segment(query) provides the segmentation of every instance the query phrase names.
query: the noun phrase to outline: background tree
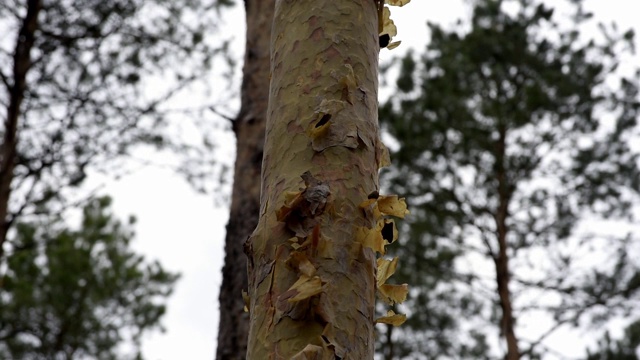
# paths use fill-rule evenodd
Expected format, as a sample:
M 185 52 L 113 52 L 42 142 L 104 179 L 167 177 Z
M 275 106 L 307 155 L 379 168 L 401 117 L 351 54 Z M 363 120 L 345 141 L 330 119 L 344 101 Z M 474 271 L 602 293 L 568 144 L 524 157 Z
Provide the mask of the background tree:
M 215 59 L 226 52 L 226 43 L 209 35 L 216 28 L 217 8 L 229 1 L 204 0 L 174 1 L 111 1 L 77 0 L 64 2 L 41 0 L 11 0 L 0 3 L 0 27 L 5 34 L 15 34 L 12 41 L 0 43 L 0 76 L 4 91 L 0 91 L 0 104 L 5 110 L 0 114 L 2 143 L 0 147 L 0 260 L 7 249 L 7 234 L 12 224 L 21 216 L 38 216 L 35 210 L 38 204 L 55 201 L 59 203 L 71 194 L 65 190 L 83 183 L 88 169 L 117 172 L 122 164 L 116 161 L 131 152 L 136 145 L 145 144 L 177 150 L 189 161 L 191 176 L 203 173 L 193 160 L 212 159 L 204 144 L 211 144 L 210 131 L 201 131 L 206 137 L 200 144 L 179 136 L 176 127 L 188 127 L 183 116 L 179 125 L 167 121 L 177 111 L 168 103 L 194 82 L 204 80 Z M 202 118 L 196 110 L 204 111 L 210 104 L 198 110 L 194 105 L 190 117 L 196 121 Z
M 598 347 L 593 353 L 589 350 L 586 352 L 588 353 L 587 360 L 638 360 L 638 350 L 640 347 L 640 321 L 635 321 L 628 326 L 625 330 L 622 339 L 618 340 L 613 340 L 608 332 L 606 332 L 603 338 L 598 343 Z
M 635 222 L 631 205 L 637 203 L 640 180 L 637 153 L 629 146 L 638 120 L 638 74 L 615 77 L 621 54 L 632 47 L 633 32 L 620 34 L 603 26 L 603 40 L 598 42 L 582 39 L 578 28 L 592 16 L 582 10 L 581 1 L 572 1 L 575 11 L 570 23 L 560 26 L 553 10 L 534 0 L 475 1 L 469 31 L 446 31 L 431 23 L 431 42 L 418 63 L 412 54 L 403 59 L 397 86 L 400 93 L 382 108 L 381 117 L 399 147 L 393 155 L 394 169 L 387 174 L 393 192 L 403 193 L 412 199 L 412 216 L 403 228 L 408 234 L 396 253 L 411 264 L 400 268 L 402 280 L 417 285 L 407 303 L 407 309 L 416 309 L 399 337 L 389 333 L 386 339 L 397 339 L 395 357 L 416 358 L 445 349 L 441 354 L 457 358 L 461 347 L 482 349 L 482 337 L 476 334 L 450 341 L 447 329 L 464 329 L 488 322 L 495 324 L 507 359 L 538 358 L 547 351 L 543 340 L 560 327 L 606 320 L 633 311 L 638 287 L 637 241 L 630 233 L 607 231 L 607 224 L 627 224 Z M 475 301 L 484 301 L 485 306 L 478 308 Z
M 220 124 L 207 112 L 217 109 L 218 103 L 199 101 L 192 95 L 185 101 L 185 90 L 210 89 L 207 82 L 213 68 L 228 61 L 227 43 L 216 31 L 221 7 L 232 4 L 229 0 L 145 1 L 91 1 L 8 0 L 0 2 L 0 33 L 6 35 L 0 45 L 0 126 L 0 284 L 4 301 L 8 304 L 24 298 L 22 291 L 32 291 L 36 301 L 65 296 L 59 286 L 22 289 L 23 285 L 8 286 L 14 280 L 11 265 L 34 270 L 46 252 L 50 263 L 92 263 L 92 254 L 65 245 L 66 237 L 41 234 L 47 229 L 67 226 L 57 217 L 68 209 L 86 202 L 86 191 L 77 190 L 91 171 L 102 171 L 115 178 L 129 170 L 124 161 L 144 144 L 167 150 L 168 164 L 177 167 L 198 187 L 203 177 L 212 178 L 211 163 L 214 131 Z M 105 358 L 115 356 L 112 350 L 124 334 L 138 334 L 156 326 L 163 309 L 161 303 L 112 299 L 120 304 L 120 312 L 135 312 L 130 319 L 115 321 L 98 313 L 83 323 L 77 323 L 74 313 L 59 311 L 53 314 L 38 310 L 45 316 L 56 316 L 62 330 L 53 322 L 22 329 L 5 327 L 2 339 L 3 351 L 18 354 L 22 351 L 29 356 L 47 358 L 54 346 L 65 354 L 104 354 Z M 116 288 L 102 289 L 105 299 L 121 290 L 153 297 L 155 285 L 144 287 L 150 281 L 158 286 L 158 297 L 166 297 L 175 279 L 155 265 L 139 276 L 167 275 L 167 279 L 139 279 L 135 273 L 126 285 L 115 281 L 105 284 Z M 91 267 L 79 266 L 73 269 L 86 271 L 80 274 L 57 274 L 70 279 L 91 278 Z M 40 237 L 32 244 L 24 245 L 25 223 Z M 0 321 L 6 325 L 16 321 L 11 313 L 3 311 Z M 118 250 L 127 262 L 127 241 L 119 240 Z M 88 339 L 79 344 L 79 333 Z M 95 331 L 95 338 L 81 331 Z M 53 345 L 51 335 L 60 332 Z M 75 326 L 73 335 L 65 328 Z M 131 270 L 142 271 L 127 263 Z M 85 306 L 103 306 L 89 303 Z
M 165 302 L 170 293 L 178 275 L 167 272 L 157 262 L 149 263 L 129 249 L 133 235 L 133 217 L 125 225 L 113 217 L 109 210 L 110 198 L 103 197 L 90 201 L 84 208 L 81 226 L 76 230 L 69 229 L 61 217 L 46 223 L 17 223 L 14 243 L 21 249 L 8 259 L 0 290 L 0 357 L 4 359 L 75 359 L 79 358 L 122 359 L 123 354 L 117 350 L 124 343 L 133 345 L 139 359 L 139 340 L 144 332 L 159 327 L 160 319 L 165 311 Z
M 220 312 L 217 348 L 217 360 L 242 360 L 246 358 L 249 329 L 249 316 L 244 310 L 244 303 L 241 293 L 247 289 L 247 265 L 246 256 L 243 251 L 243 246 L 258 222 L 259 210 L 260 183 L 256 179 L 260 178 L 262 163 L 269 85 L 271 23 L 273 22 L 274 0 L 245 0 L 244 4 L 247 24 L 240 111 L 233 122 L 233 130 L 236 136 L 236 157 L 229 219 L 225 241 L 225 262 L 222 273 L 223 278 L 219 294 Z

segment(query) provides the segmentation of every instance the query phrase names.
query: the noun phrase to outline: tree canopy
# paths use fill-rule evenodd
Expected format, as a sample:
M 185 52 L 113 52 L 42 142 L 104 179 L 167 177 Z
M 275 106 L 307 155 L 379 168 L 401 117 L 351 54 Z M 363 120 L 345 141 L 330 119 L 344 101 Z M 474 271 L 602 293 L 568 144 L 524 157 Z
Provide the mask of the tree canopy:
M 212 0 L 166 1 L 103 1 L 85 0 L 63 1 L 33 0 L 11 0 L 0 3 L 0 27 L 4 34 L 14 34 L 0 45 L 0 78 L 3 86 L 0 92 L 0 104 L 5 110 L 0 113 L 2 143 L 0 177 L 0 211 L 2 223 L 0 237 L 2 244 L 12 223 L 22 215 L 38 215 L 36 208 L 40 204 L 70 197 L 67 189 L 76 187 L 86 179 L 88 168 L 105 171 L 113 175 L 122 174 L 122 160 L 137 146 L 144 144 L 173 150 L 189 166 L 179 166 L 191 180 L 204 175 L 203 165 L 211 162 L 211 147 L 214 143 L 211 129 L 218 123 L 208 109 L 217 102 L 196 105 L 190 100 L 186 106 L 178 106 L 171 102 L 196 83 L 206 84 L 213 65 L 222 65 L 227 57 L 228 42 L 214 33 L 219 19 L 218 8 L 229 3 Z M 203 126 L 199 140 L 180 135 L 196 125 Z
M 134 235 L 132 227 L 135 221 L 132 216 L 125 224 L 113 217 L 109 209 L 111 201 L 107 196 L 90 201 L 84 208 L 81 224 L 77 229 L 69 228 L 60 218 L 44 223 L 21 222 L 16 226 L 15 251 L 8 259 L 0 287 L 0 357 L 4 359 L 71 359 L 88 357 L 98 359 L 123 359 L 122 344 L 128 344 L 136 350 L 130 357 L 142 358 L 138 352 L 141 333 L 160 326 L 160 319 L 165 311 L 165 303 L 178 276 L 165 270 L 156 262 L 149 262 L 131 250 L 130 245 Z
M 132 222 L 125 225 L 114 219 L 108 211 L 109 201 L 81 188 L 91 171 L 101 171 L 112 177 L 122 175 L 131 168 L 121 160 L 131 159 L 134 151 L 144 146 L 168 150 L 164 154 L 178 159 L 167 164 L 174 166 L 198 187 L 206 174 L 208 185 L 221 167 L 212 168 L 215 130 L 221 123 L 211 111 L 227 99 L 201 100 L 192 92 L 223 88 L 227 83 L 210 84 L 209 77 L 213 72 L 224 73 L 233 63 L 228 52 L 228 41 L 217 31 L 221 8 L 233 4 L 230 0 L 145 1 L 45 0 L 10 0 L 0 2 L 0 101 L 0 304 L 0 358 L 122 358 L 115 348 L 130 339 L 135 344 L 143 332 L 159 326 L 166 298 L 178 276 L 164 270 L 158 263 L 147 263 L 130 249 Z M 84 222 L 78 230 L 70 224 L 67 216 L 84 207 Z
M 408 55 L 402 59 L 396 85 L 399 93 L 381 108 L 381 120 L 397 146 L 391 157 L 394 167 L 385 175 L 392 191 L 408 196 L 413 216 L 404 223 L 403 246 L 393 250 L 407 264 L 399 269 L 408 283 L 416 284 L 405 306 L 412 310 L 407 329 L 398 329 L 402 336 L 387 335 L 396 341 L 392 351 L 400 358 L 478 358 L 487 351 L 483 337 L 506 339 L 508 359 L 537 358 L 547 351 L 545 339 L 559 328 L 602 321 L 637 309 L 633 304 L 640 286 L 637 260 L 637 239 L 620 224 L 632 224 L 640 186 L 639 157 L 630 142 L 637 131 L 638 108 L 638 74 L 617 75 L 621 56 L 633 48 L 634 32 L 619 32 L 602 25 L 603 40 L 584 39 L 579 28 L 593 16 L 583 10 L 581 1 L 572 1 L 573 16 L 562 21 L 552 8 L 535 0 L 475 0 L 469 30 L 448 30 L 430 23 L 431 41 L 422 56 Z M 382 347 L 390 360 L 389 346 Z M 469 336 L 454 336 L 463 330 Z M 495 324 L 493 332 L 485 324 Z
M 588 354 L 586 360 L 638 360 L 638 351 L 640 348 L 640 322 L 636 320 L 625 328 L 622 339 L 618 340 L 613 340 L 609 332 L 606 332 L 604 336 L 598 342 L 596 350 L 588 349 L 587 352 Z

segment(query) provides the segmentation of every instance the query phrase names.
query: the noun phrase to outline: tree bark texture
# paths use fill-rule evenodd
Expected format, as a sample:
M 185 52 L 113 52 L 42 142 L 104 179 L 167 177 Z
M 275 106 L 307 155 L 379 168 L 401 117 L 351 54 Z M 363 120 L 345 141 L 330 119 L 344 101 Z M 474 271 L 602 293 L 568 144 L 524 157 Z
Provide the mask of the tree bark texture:
M 376 219 L 362 207 L 378 189 L 378 170 L 388 155 L 380 140 L 377 119 L 378 26 L 376 4 L 373 0 L 277 0 L 271 43 L 271 84 L 262 173 L 260 221 L 245 247 L 249 260 L 250 330 L 247 359 L 373 359 L 374 343 L 374 306 L 376 286 L 376 254 L 365 240 L 368 229 L 375 228 Z
M 14 170 L 17 152 L 19 122 L 21 106 L 27 86 L 26 77 L 31 65 L 31 52 L 35 39 L 35 34 L 38 28 L 38 17 L 41 7 L 41 0 L 28 0 L 27 5 L 27 12 L 20 29 L 16 43 L 13 58 L 13 84 L 6 84 L 9 95 L 9 103 L 5 120 L 3 138 L 0 147 L 0 260 L 4 255 L 4 244 L 12 221 L 9 217 L 9 205 L 11 194 L 11 186 L 14 176 Z
M 270 40 L 275 0 L 245 0 L 247 30 L 246 35 L 246 45 L 241 92 L 241 108 L 233 126 L 236 137 L 236 159 L 229 219 L 225 241 L 225 249 L 226 255 L 219 298 L 220 314 L 216 359 L 221 360 L 238 360 L 245 359 L 249 329 L 249 315 L 243 311 L 244 303 L 241 295 L 243 290 L 247 290 L 247 263 L 242 247 L 258 223 L 260 188 L 260 178 L 269 92 Z

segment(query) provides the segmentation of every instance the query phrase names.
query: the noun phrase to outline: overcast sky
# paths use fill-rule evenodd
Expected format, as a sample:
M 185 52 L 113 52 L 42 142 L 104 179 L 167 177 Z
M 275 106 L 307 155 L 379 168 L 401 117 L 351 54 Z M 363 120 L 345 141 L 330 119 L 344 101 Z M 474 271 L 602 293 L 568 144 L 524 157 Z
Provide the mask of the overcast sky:
M 151 360 L 214 359 L 217 333 L 218 311 L 217 300 L 224 254 L 223 246 L 228 210 L 223 207 L 215 207 L 211 195 L 198 194 L 179 176 L 168 170 L 148 167 L 116 182 L 109 182 L 103 192 L 113 196 L 115 210 L 122 218 L 134 213 L 138 219 L 134 247 L 151 259 L 158 259 L 169 270 L 182 272 L 182 276 L 169 303 L 168 312 L 163 322 L 168 332 L 145 337 L 143 344 L 145 357 Z M 398 40 L 402 40 L 402 46 L 392 52 L 384 50 L 381 55 L 382 62 L 411 48 L 422 50 L 428 39 L 427 20 L 449 26 L 459 18 L 467 18 L 470 11 L 463 0 L 434 1 L 414 0 L 402 9 L 393 8 L 392 15 L 398 27 Z M 587 0 L 587 8 L 594 11 L 597 18 L 606 22 L 616 20 L 622 29 L 633 26 L 640 2 L 632 0 Z M 235 51 L 241 55 L 244 44 L 244 15 L 242 7 L 225 13 L 225 34 L 237 34 L 235 40 Z M 229 134 L 222 142 L 232 153 L 234 145 L 234 138 Z

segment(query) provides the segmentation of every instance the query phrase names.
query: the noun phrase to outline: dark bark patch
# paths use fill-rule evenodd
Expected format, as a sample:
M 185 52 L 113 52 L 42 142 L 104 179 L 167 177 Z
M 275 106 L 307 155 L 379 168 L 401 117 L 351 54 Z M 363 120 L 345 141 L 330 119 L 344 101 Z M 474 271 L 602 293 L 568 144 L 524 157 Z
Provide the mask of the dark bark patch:
M 331 114 L 324 114 L 318 123 L 316 123 L 315 128 L 318 128 L 326 124 L 331 120 L 332 116 Z
M 383 35 L 379 36 L 379 44 L 380 48 L 384 48 L 388 46 L 390 42 L 391 38 L 389 34 L 381 34 Z
M 285 223 L 288 229 L 295 233 L 295 236 L 303 238 L 311 234 L 317 223 L 316 217 L 320 216 L 324 211 L 330 195 L 330 191 L 329 186 L 313 177 L 308 171 L 301 175 L 306 187 L 300 192 L 291 194 L 290 198 L 285 203 L 276 213 L 277 220 Z
M 387 241 L 388 243 L 392 243 L 395 239 L 394 238 L 394 223 L 392 222 L 385 222 L 385 223 L 382 228 L 381 232 L 383 239 Z

